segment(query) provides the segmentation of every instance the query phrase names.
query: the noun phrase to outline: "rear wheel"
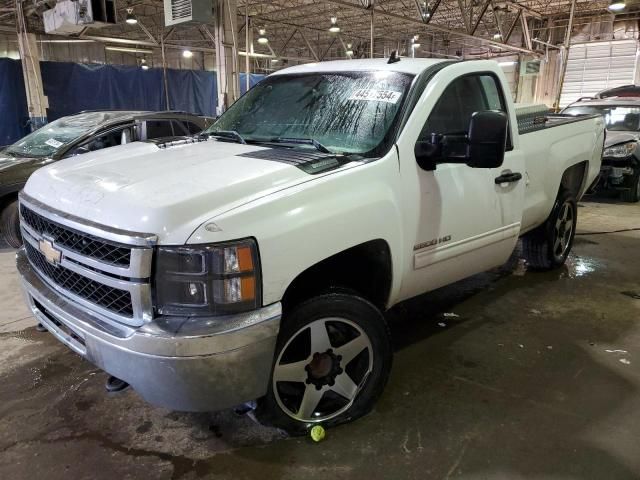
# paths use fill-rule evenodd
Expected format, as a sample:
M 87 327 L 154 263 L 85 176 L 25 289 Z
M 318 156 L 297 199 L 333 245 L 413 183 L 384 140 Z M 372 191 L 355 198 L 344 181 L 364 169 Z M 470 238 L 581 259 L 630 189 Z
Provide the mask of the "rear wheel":
M 355 419 L 369 412 L 385 385 L 390 371 L 392 356 L 390 338 L 385 321 L 380 311 L 371 303 L 357 296 L 341 294 L 328 294 L 316 297 L 294 308 L 290 314 L 285 316 L 279 337 L 268 393 L 260 402 L 256 412 L 260 420 L 283 429 L 293 434 L 302 434 L 311 425 L 321 423 L 327 427 Z
M 18 200 L 14 200 L 6 205 L 0 214 L 0 223 L 4 238 L 9 245 L 14 248 L 19 248 L 22 244 L 22 240 L 19 223 L 18 204 Z
M 545 223 L 523 237 L 523 253 L 530 267 L 539 270 L 548 270 L 560 267 L 564 264 L 572 248 L 577 222 L 577 203 L 574 197 L 569 191 L 563 190 L 559 194 L 551 214 Z
M 633 173 L 630 179 L 629 186 L 629 190 L 622 191 L 622 197 L 623 201 L 631 203 L 635 203 L 640 201 L 640 168 Z

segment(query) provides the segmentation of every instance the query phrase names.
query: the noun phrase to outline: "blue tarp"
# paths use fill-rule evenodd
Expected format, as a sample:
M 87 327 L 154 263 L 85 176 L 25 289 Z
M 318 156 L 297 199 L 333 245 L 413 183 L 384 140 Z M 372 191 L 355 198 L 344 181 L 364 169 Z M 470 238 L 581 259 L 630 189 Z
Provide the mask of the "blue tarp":
M 19 60 L 13 60 L 5 58 L 0 58 L 0 147 L 11 144 L 28 133 L 28 115 L 26 97 L 22 72 L 21 63 Z
M 166 110 L 166 104 L 162 69 L 154 68 L 146 70 L 134 66 L 96 65 L 40 61 L 44 91 L 49 100 L 48 121 L 85 110 L 114 109 L 149 110 Z M 19 61 L 0 59 L 0 145 L 11 144 L 29 132 L 26 123 L 28 118 L 21 66 Z M 217 100 L 216 72 L 168 69 L 167 74 L 170 108 L 202 115 L 215 116 Z M 250 74 L 251 87 L 263 79 L 264 75 Z M 245 92 L 245 74 L 240 74 L 241 92 Z
M 133 66 L 99 65 L 90 65 L 60 62 L 41 62 L 41 67 L 45 93 L 49 99 L 49 121 L 83 110 L 111 109 L 164 110 L 166 106 L 162 69 L 153 68 L 146 70 Z M 216 100 L 216 79 L 215 72 L 167 69 L 170 108 L 203 115 L 214 115 Z
M 249 74 L 250 76 L 250 87 L 254 86 L 258 83 L 265 78 L 265 75 L 257 74 Z M 240 86 L 241 92 L 242 94 L 246 93 L 246 73 L 240 73 Z

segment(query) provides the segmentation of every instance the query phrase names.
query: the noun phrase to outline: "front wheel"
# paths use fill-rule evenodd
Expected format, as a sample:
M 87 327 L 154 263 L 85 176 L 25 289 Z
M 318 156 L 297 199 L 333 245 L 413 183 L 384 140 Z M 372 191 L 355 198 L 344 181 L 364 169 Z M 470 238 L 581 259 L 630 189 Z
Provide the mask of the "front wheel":
M 355 419 L 369 412 L 385 386 L 390 370 L 392 359 L 392 349 L 387 326 L 381 313 L 373 304 L 355 295 L 337 294 L 328 294 L 313 298 L 296 307 L 284 318 L 278 341 L 272 375 L 267 395 L 260 401 L 256 413 L 260 420 L 283 429 L 293 434 L 303 434 L 310 425 L 321 423 L 326 426 L 331 426 Z
M 577 203 L 574 197 L 569 191 L 564 190 L 559 193 L 552 211 L 545 223 L 523 236 L 523 253 L 530 267 L 536 270 L 549 270 L 563 266 L 572 248 L 577 224 Z
M 18 248 L 22 246 L 22 239 L 20 231 L 18 207 L 18 200 L 14 200 L 6 205 L 0 214 L 0 223 L 5 241 L 13 248 Z

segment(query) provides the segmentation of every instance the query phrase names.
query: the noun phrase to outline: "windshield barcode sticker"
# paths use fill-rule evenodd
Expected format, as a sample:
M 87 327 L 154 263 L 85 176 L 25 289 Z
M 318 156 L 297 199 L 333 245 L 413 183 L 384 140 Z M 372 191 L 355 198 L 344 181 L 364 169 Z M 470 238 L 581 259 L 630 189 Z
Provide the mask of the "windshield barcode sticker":
M 392 103 L 394 104 L 398 102 L 401 96 L 401 92 L 387 90 L 365 89 L 359 89 L 354 92 L 349 99 L 350 100 L 378 101 L 383 102 Z
M 63 142 L 58 141 L 54 139 L 49 139 L 44 143 L 55 148 L 58 148 L 62 146 L 63 144 Z

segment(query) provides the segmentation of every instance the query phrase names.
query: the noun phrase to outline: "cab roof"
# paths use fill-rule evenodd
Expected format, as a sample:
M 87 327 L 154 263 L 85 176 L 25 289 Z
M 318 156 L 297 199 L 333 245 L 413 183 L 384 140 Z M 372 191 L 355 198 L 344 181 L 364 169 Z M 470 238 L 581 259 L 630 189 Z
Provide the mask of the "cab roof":
M 431 66 L 451 60 L 445 59 L 419 58 L 408 58 L 400 57 L 400 61 L 389 64 L 388 58 L 378 59 L 359 59 L 316 62 L 295 66 L 280 70 L 271 75 L 295 74 L 324 72 L 355 71 L 391 71 L 416 75 L 420 73 Z

